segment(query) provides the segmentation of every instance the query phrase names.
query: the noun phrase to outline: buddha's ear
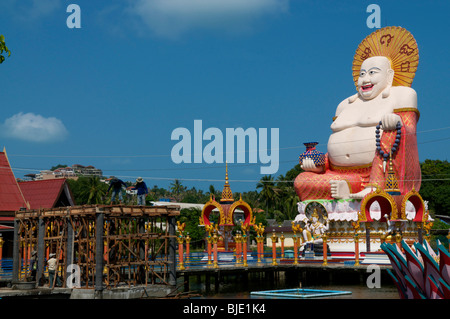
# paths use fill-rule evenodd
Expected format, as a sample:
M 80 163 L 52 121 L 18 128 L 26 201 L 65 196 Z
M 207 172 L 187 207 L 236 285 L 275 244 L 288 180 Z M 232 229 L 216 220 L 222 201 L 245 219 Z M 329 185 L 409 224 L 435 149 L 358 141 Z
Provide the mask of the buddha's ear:
M 386 98 L 389 97 L 390 93 L 390 89 L 392 85 L 394 76 L 394 70 L 390 69 L 387 70 L 387 74 L 388 80 L 387 79 L 388 84 L 387 86 L 382 92 L 382 98 Z
M 394 73 L 395 73 L 393 69 L 388 69 L 387 72 L 388 82 L 389 86 L 392 86 L 394 77 Z

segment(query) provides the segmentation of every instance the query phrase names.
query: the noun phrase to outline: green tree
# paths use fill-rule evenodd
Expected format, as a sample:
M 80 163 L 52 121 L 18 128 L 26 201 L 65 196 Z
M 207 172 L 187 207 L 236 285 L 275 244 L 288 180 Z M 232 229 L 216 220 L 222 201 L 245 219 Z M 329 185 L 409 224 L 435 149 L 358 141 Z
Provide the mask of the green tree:
M 55 166 L 52 166 L 50 170 L 53 171 L 59 168 L 64 168 L 68 166 L 64 164 L 59 164 Z
M 286 181 L 290 181 L 289 184 L 289 186 L 290 184 L 293 188 L 295 179 L 300 173 L 304 172 L 300 165 L 301 164 L 296 164 L 291 170 L 287 171 L 284 178 Z
M 69 179 L 68 182 L 77 205 L 96 204 L 101 204 L 106 203 L 107 200 L 105 196 L 108 188 L 108 185 L 100 181 L 99 177 L 95 176 L 90 177 L 79 177 L 78 180 L 73 180 Z
M 428 206 L 432 213 L 440 215 L 450 215 L 450 201 L 448 200 L 450 197 L 450 184 L 448 179 L 450 178 L 450 163 L 447 161 L 426 159 L 425 161 L 421 163 L 422 179 L 421 187 L 419 192 L 424 200 L 428 201 Z
M 276 184 L 276 194 L 277 192 L 275 207 L 274 216 L 280 223 L 284 220 L 293 220 L 298 213 L 297 208 L 297 204 L 300 200 L 296 193 L 294 188 L 292 179 L 284 175 L 280 175 L 277 179 Z
M 260 182 L 257 183 L 256 188 L 261 190 L 259 194 L 262 201 L 264 201 L 266 205 L 266 216 L 269 216 L 269 211 L 272 207 L 275 201 L 276 197 L 275 185 L 273 177 L 270 175 L 266 175 L 261 178 Z
M 179 179 L 175 179 L 173 183 L 171 183 L 171 185 L 170 189 L 177 202 L 180 202 L 182 198 L 182 194 L 186 189 L 186 187 L 182 185 Z
M 83 180 L 85 187 L 84 192 L 86 192 L 87 198 L 87 204 L 100 204 L 104 203 L 107 190 L 107 186 L 106 184 L 101 182 L 99 178 L 100 177 L 94 176 L 83 179 Z
M 4 62 L 6 54 L 8 58 L 11 54 L 11 53 L 7 46 L 6 47 L 5 38 L 3 35 L 0 35 L 0 64 Z
M 192 248 L 199 248 L 204 247 L 205 232 L 204 227 L 199 227 L 199 219 L 201 215 L 201 210 L 196 208 L 190 208 L 188 209 L 182 209 L 177 219 L 182 223 L 186 223 L 185 234 L 189 233 L 191 240 L 190 244 Z

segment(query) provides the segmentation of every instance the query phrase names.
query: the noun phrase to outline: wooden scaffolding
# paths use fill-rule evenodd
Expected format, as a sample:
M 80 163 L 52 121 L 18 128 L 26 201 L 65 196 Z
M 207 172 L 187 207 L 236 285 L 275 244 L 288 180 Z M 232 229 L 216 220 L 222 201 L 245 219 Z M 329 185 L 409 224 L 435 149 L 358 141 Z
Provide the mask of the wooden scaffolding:
M 63 287 L 67 287 L 67 279 L 72 280 L 74 264 L 79 273 L 79 283 L 81 287 L 101 290 L 126 285 L 130 286 L 151 284 L 174 285 L 176 280 L 176 254 L 175 218 L 179 213 L 179 206 L 167 206 L 161 207 L 149 206 L 93 205 L 37 210 L 27 210 L 16 212 L 14 236 L 13 263 L 13 281 L 30 281 L 32 271 L 30 263 L 34 251 L 37 256 L 36 286 L 46 285 L 46 262 L 51 254 L 56 254 L 58 275 L 62 282 Z

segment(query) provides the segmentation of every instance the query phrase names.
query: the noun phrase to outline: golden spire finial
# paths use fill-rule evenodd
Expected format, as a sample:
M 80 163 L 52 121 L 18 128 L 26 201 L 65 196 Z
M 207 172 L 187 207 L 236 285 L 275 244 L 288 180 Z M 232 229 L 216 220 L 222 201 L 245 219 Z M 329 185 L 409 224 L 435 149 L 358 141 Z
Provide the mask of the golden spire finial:
M 227 160 L 226 163 L 226 170 L 225 179 L 225 183 L 228 184 L 228 171 Z
M 225 180 L 225 184 L 222 193 L 222 197 L 220 201 L 221 202 L 234 202 L 233 195 L 229 185 L 228 178 L 228 170 L 227 161 L 226 163 L 226 169 Z

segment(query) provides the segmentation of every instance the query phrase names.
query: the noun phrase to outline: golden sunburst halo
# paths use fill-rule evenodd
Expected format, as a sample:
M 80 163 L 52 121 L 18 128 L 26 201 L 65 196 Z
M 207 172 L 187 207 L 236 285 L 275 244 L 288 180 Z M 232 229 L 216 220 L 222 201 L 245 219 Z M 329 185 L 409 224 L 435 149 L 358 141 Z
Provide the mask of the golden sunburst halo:
M 359 45 L 355 53 L 352 67 L 354 83 L 356 88 L 362 62 L 368 58 L 376 56 L 382 56 L 386 57 L 390 60 L 392 69 L 394 70 L 393 86 L 404 86 L 411 87 L 419 61 L 419 56 L 418 47 L 416 41 L 410 32 L 401 27 L 392 26 L 382 28 L 375 31 L 365 38 Z

